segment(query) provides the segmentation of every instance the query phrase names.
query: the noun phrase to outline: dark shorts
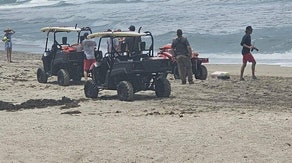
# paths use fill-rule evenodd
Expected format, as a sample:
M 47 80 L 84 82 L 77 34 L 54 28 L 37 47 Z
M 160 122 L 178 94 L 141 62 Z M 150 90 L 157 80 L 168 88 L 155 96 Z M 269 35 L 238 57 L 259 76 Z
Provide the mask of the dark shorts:
M 243 60 L 242 58 L 243 63 L 251 62 L 255 62 L 255 60 L 252 54 L 250 53 L 245 54 L 243 56 Z
M 94 63 L 96 63 L 96 60 L 94 59 L 84 59 L 84 67 L 83 67 L 85 72 L 86 71 L 87 71 L 91 69 L 92 67 L 93 69 Z

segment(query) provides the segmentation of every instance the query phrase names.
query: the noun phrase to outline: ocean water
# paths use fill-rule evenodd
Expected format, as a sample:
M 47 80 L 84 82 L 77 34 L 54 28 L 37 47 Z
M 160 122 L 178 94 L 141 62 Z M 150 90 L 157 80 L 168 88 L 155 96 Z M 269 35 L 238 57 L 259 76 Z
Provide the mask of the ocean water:
M 132 23 L 137 28 L 142 27 L 142 31 L 151 31 L 154 36 L 155 42 L 155 49 L 157 52 L 159 47 L 171 42 L 176 35 L 176 31 L 179 27 L 188 39 L 193 49 L 199 52 L 201 57 L 209 57 L 210 63 L 219 64 L 236 64 L 241 63 L 241 49 L 240 42 L 244 33 L 246 26 L 251 25 L 254 29 L 252 36 L 252 42 L 261 50 L 257 52 L 252 52 L 258 64 L 268 64 L 286 66 L 292 67 L 292 0 L 286 0 L 191 0 L 0 0 L 0 29 L 4 29 L 8 27 L 13 28 L 16 32 L 13 38 L 13 50 L 31 52 L 41 55 L 44 49 L 46 34 L 41 32 L 40 28 L 48 26 L 75 26 L 77 23 L 79 27 L 88 26 L 92 28 L 93 32 L 105 31 L 107 28 L 127 30 Z M 0 46 L 3 50 L 3 42 Z

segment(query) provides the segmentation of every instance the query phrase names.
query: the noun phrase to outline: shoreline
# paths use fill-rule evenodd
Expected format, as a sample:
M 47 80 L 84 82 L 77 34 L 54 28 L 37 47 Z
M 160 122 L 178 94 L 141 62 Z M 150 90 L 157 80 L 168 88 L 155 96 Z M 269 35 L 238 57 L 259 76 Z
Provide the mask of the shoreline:
M 292 67 L 286 66 L 277 65 L 269 64 L 263 64 L 257 63 L 256 68 L 256 76 L 277 76 L 288 77 L 292 77 Z M 225 71 L 230 73 L 230 75 L 239 75 L 240 73 L 241 64 L 234 64 L 208 63 L 203 64 L 207 67 L 209 75 L 213 72 L 218 71 Z M 14 51 L 12 55 L 12 60 L 16 59 L 15 60 L 15 61 L 19 60 L 23 60 L 26 59 L 18 56 L 20 55 L 26 55 L 26 57 L 28 57 L 32 59 L 39 60 L 41 61 L 42 54 L 18 51 Z M 251 74 L 251 63 L 248 63 L 245 69 L 244 76 L 250 76 Z M 5 51 L 1 50 L 0 49 L 0 53 L 1 61 L 5 62 L 6 58 L 6 56 Z M 272 72 L 275 71 L 276 73 Z
M 274 66 L 278 66 L 286 68 L 292 68 L 292 64 L 289 62 L 285 63 L 281 63 L 271 62 L 270 64 L 266 63 L 268 61 L 264 61 L 263 63 L 260 62 L 264 59 L 258 59 L 256 55 L 258 54 L 254 54 L 256 61 L 258 62 L 257 65 L 263 65 Z M 225 61 L 216 63 L 208 63 L 206 64 L 223 65 L 241 65 L 241 57 L 240 57 L 236 59 L 235 58 L 231 58 L 231 60 L 236 60 L 236 63 L 225 63 Z M 13 51 L 13 53 L 18 54 L 25 54 L 36 55 L 40 55 L 40 57 L 43 53 L 43 51 L 39 52 L 34 52 L 18 51 Z M 221 60 L 225 59 L 223 60 L 229 59 L 224 55 L 222 59 L 218 59 Z M 1 48 L 0 53 L 5 53 L 4 50 L 3 51 Z M 205 57 L 203 53 L 200 57 L 204 58 Z M 212 58 L 210 59 L 209 57 L 210 62 L 212 62 Z M 217 56 L 214 60 L 218 60 Z M 292 61 L 291 59 L 288 60 L 290 60 Z M 248 65 L 250 64 L 249 62 Z M 13 54 L 12 55 L 13 57 Z

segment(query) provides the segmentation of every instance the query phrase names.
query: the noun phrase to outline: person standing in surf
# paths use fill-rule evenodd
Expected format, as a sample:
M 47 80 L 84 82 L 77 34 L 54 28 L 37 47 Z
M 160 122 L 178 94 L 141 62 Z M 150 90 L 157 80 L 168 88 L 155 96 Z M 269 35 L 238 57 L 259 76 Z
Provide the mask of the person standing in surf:
M 12 52 L 12 39 L 11 41 L 12 35 L 16 32 L 12 29 L 8 28 L 4 30 L 5 33 L 3 38 L 2 40 L 5 44 L 5 50 L 7 54 L 7 59 L 8 63 L 11 63 L 12 62 L 11 58 Z
M 240 74 L 240 80 L 242 81 L 246 80 L 243 77 L 244 71 L 247 64 L 247 62 L 252 62 L 251 71 L 252 69 L 252 79 L 257 79 L 257 77 L 255 75 L 255 70 L 256 62 L 252 54 L 251 55 L 251 51 L 256 50 L 258 51 L 258 49 L 254 46 L 251 44 L 251 35 L 253 30 L 251 26 L 247 26 L 246 29 L 245 33 L 246 33 L 243 37 L 241 42 L 240 44 L 242 47 L 242 56 L 243 56 L 242 60 L 242 64 Z

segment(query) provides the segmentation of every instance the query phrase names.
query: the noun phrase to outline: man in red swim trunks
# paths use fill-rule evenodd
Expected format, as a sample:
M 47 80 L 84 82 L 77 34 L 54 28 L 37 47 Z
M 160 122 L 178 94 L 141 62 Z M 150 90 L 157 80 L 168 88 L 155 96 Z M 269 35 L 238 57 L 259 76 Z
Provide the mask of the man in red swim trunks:
M 251 51 L 255 49 L 256 50 L 258 51 L 258 49 L 254 46 L 251 44 L 251 35 L 253 30 L 251 26 L 247 26 L 245 31 L 246 33 L 243 37 L 241 42 L 242 50 L 243 60 L 242 58 L 243 63 L 241 69 L 240 76 L 240 80 L 244 80 L 243 76 L 244 72 L 247 62 L 252 62 L 252 68 L 251 66 L 252 74 L 252 79 L 257 79 L 255 75 L 255 68 L 256 62 L 252 54 L 251 55 Z
M 88 78 L 88 72 L 91 66 L 96 63 L 95 55 L 94 52 L 95 54 L 96 42 L 93 40 L 86 37 L 90 34 L 86 33 L 84 33 L 84 38 L 86 38 L 82 41 L 81 45 L 85 55 L 84 64 L 84 76 L 85 82 Z

